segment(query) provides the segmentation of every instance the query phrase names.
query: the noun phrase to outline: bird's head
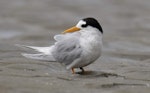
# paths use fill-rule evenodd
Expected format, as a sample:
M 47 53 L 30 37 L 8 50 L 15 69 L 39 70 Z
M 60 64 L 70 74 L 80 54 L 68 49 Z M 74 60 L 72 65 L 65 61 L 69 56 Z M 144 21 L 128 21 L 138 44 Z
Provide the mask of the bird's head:
M 102 27 L 101 26 L 97 20 L 93 18 L 89 17 L 90 18 L 85 18 L 79 21 L 76 26 L 73 27 L 64 31 L 63 34 L 68 33 L 74 32 L 86 29 L 90 28 L 94 28 L 98 30 L 102 33 L 103 33 Z

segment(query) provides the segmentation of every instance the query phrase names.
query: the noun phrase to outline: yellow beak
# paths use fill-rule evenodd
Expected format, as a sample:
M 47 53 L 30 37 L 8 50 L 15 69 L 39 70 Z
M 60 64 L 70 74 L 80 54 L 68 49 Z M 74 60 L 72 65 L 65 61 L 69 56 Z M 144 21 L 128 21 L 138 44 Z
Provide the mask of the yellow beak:
M 62 31 L 63 34 L 67 33 L 76 32 L 74 31 L 79 31 L 81 29 L 79 28 L 74 26 L 74 27 L 71 28 L 66 30 L 63 32 Z

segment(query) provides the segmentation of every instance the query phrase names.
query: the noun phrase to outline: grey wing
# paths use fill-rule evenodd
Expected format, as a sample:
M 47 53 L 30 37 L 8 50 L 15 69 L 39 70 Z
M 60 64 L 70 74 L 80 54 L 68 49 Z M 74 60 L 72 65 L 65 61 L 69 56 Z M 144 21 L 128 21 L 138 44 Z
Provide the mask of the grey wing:
M 54 57 L 56 60 L 57 61 L 66 65 L 69 65 L 70 64 L 75 60 L 81 56 L 82 50 L 82 49 L 79 43 L 79 39 L 74 37 L 75 38 L 71 38 L 63 40 L 62 40 L 58 42 L 57 43 L 55 46 L 55 47 L 52 53 Z
M 77 32 L 75 33 L 69 33 L 56 35 L 55 34 L 54 38 L 57 42 L 67 39 L 71 38 L 74 39 L 76 38 L 77 40 L 78 36 L 79 38 L 81 34 Z

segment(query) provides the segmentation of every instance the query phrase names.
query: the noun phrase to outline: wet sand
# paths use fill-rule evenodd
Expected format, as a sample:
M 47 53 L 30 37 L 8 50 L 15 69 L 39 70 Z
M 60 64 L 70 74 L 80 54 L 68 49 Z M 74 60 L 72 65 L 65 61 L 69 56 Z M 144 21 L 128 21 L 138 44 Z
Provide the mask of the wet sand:
M 89 1 L 83 0 L 28 0 L 1 0 L 0 3 L 0 93 L 101 93 L 150 93 L 150 25 L 150 5 L 149 7 L 150 1 L 148 0 L 87 0 Z M 24 58 L 19 53 L 26 52 L 33 53 L 29 50 L 24 50 L 19 48 L 14 45 L 19 44 L 39 46 L 48 46 L 54 43 L 53 36 L 60 33 L 64 30 L 74 25 L 81 19 L 90 16 L 97 18 L 101 24 L 103 28 L 104 32 L 103 42 L 104 42 L 102 57 L 92 64 L 84 68 L 88 72 L 84 74 L 72 74 L 71 71 L 67 71 L 63 66 L 57 63 L 43 62 Z M 77 70 L 77 72 L 81 70 Z

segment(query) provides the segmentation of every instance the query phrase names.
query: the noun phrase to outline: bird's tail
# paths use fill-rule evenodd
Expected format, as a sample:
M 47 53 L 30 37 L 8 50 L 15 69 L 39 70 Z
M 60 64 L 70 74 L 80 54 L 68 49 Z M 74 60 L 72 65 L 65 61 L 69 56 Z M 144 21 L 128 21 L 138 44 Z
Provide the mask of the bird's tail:
M 53 47 L 55 46 L 43 47 L 29 46 L 16 44 L 16 46 L 23 48 L 27 48 L 32 49 L 38 52 L 41 52 L 37 54 L 32 54 L 22 53 L 22 54 L 24 57 L 38 60 L 48 61 L 52 62 L 56 61 L 54 57 L 53 57 L 51 52 Z
M 36 54 L 32 54 L 22 53 L 23 56 L 27 58 L 39 60 L 46 61 L 55 62 L 56 61 L 53 57 L 52 55 L 47 55 L 42 53 Z

